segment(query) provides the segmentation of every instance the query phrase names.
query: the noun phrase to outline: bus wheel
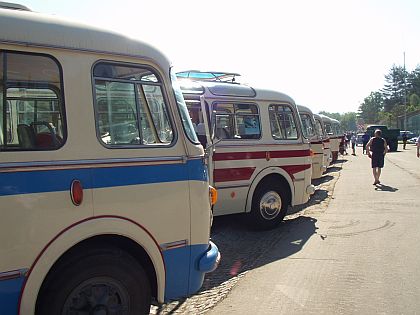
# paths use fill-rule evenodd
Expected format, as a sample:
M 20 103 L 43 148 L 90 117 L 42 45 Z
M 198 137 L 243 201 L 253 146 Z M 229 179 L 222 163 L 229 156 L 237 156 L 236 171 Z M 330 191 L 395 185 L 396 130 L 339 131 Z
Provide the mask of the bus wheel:
M 250 222 L 258 229 L 270 229 L 276 227 L 283 219 L 286 214 L 288 206 L 287 189 L 282 184 L 270 182 L 265 182 L 258 186 L 254 194 L 250 216 Z
M 71 259 L 64 266 L 60 266 L 47 280 L 46 287 L 42 289 L 36 312 L 38 314 L 144 314 L 150 314 L 151 292 L 148 278 L 141 265 L 130 255 L 120 250 L 102 248 L 104 249 L 91 249 L 87 255 L 83 256 L 78 255 L 78 259 Z

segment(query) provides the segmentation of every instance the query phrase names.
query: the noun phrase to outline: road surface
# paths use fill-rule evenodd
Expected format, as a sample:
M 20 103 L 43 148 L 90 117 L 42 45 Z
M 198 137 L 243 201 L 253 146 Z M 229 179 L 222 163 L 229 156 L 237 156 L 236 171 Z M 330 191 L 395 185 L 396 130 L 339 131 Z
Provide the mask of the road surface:
M 269 248 L 235 285 L 221 302 L 205 314 L 420 314 L 420 160 L 416 157 L 414 145 L 407 145 L 408 150 L 390 153 L 386 157 L 380 186 L 374 186 L 369 159 L 358 146 L 356 156 L 347 155 L 344 159 L 338 180 L 335 185 L 332 197 L 325 211 L 306 211 L 299 219 L 299 224 L 294 224 L 282 235 L 281 239 Z

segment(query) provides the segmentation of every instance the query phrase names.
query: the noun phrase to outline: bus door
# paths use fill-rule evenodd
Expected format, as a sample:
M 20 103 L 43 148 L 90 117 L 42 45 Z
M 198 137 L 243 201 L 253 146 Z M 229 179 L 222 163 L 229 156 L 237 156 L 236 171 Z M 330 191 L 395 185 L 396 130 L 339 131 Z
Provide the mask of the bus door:
M 216 149 L 215 147 L 216 143 L 214 140 L 214 129 L 215 131 L 214 124 L 214 117 L 211 104 L 207 104 L 203 96 L 200 96 L 200 100 L 201 110 L 202 115 L 206 138 L 206 147 L 204 147 L 208 164 L 209 178 L 210 183 L 214 186 L 213 175 L 214 169 L 213 154 Z

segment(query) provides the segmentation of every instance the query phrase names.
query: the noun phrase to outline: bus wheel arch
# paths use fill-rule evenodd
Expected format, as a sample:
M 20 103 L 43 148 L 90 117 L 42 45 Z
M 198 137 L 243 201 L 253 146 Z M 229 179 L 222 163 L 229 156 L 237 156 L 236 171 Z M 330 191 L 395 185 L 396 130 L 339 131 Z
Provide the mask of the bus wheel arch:
M 153 276 L 149 274 L 148 267 L 140 250 L 131 249 L 130 240 L 115 235 L 104 235 L 85 240 L 74 246 L 63 254 L 50 270 L 44 280 L 38 295 L 35 311 L 36 314 L 55 314 L 79 307 L 84 310 L 89 306 L 92 312 L 100 309 L 106 311 L 110 308 L 130 308 L 130 314 L 148 314 L 150 310 L 151 292 L 156 289 L 156 281 L 153 285 Z
M 268 229 L 273 228 L 279 224 L 287 213 L 288 207 L 292 204 L 293 192 L 289 182 L 283 174 L 275 173 L 271 172 L 259 178 L 254 180 L 248 195 L 247 206 L 249 221 L 258 229 Z
M 148 276 L 151 287 L 152 296 L 156 297 L 158 302 L 163 302 L 164 298 L 165 282 L 165 267 L 162 254 L 159 246 L 147 231 L 143 229 L 139 229 L 140 225 L 135 225 L 131 222 L 123 218 L 105 217 L 88 218 L 65 229 L 46 245 L 35 260 L 26 275 L 26 279 L 22 288 L 19 304 L 19 314 L 34 314 L 39 294 L 47 277 L 55 268 L 61 259 L 67 255 L 71 255 L 76 251 L 88 247 L 104 244 L 115 249 L 115 247 L 133 257 L 142 267 Z

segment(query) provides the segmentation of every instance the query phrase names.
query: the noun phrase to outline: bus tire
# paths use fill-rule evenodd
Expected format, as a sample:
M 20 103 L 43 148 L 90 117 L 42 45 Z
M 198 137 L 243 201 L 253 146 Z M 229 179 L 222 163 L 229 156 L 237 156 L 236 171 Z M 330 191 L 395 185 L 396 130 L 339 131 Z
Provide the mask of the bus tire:
M 266 181 L 258 185 L 253 197 L 251 211 L 249 215 L 249 221 L 255 228 L 264 230 L 271 229 L 279 225 L 285 216 L 289 205 L 288 190 L 282 183 L 270 181 Z
M 48 276 L 46 286 L 42 288 L 36 310 L 36 314 L 88 314 L 102 313 L 107 314 L 121 313 L 126 314 L 150 314 L 151 290 L 148 277 L 140 264 L 130 254 L 115 248 L 92 248 L 84 255 L 77 255 L 76 259 L 69 259 L 65 265 L 59 266 L 52 275 Z

